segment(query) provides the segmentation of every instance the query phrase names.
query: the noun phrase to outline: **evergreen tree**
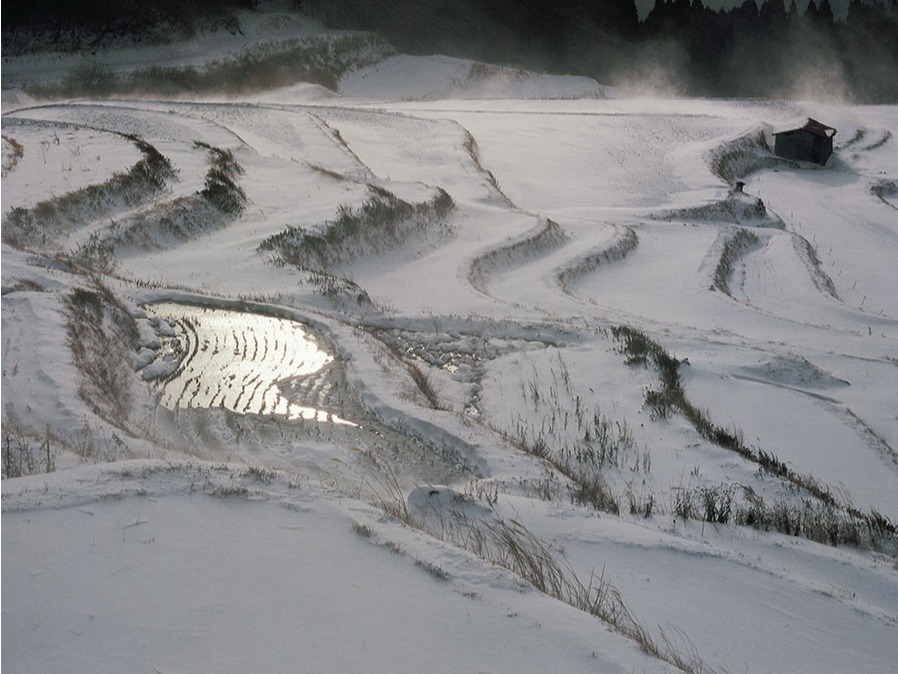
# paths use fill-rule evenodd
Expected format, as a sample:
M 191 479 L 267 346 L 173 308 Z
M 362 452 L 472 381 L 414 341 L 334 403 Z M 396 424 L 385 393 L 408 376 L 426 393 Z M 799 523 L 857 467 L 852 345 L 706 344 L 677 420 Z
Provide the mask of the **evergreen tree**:
M 862 30 L 868 27 L 872 26 L 874 13 L 870 3 L 859 0 L 852 0 L 848 8 L 845 23 L 847 28 L 851 31 Z
M 652 37 L 661 35 L 667 32 L 668 28 L 668 20 L 670 4 L 667 0 L 655 0 L 654 4 L 646 18 L 642 28 L 642 32 L 644 36 Z
M 796 0 L 791 0 L 791 2 L 788 11 L 787 18 L 790 24 L 795 24 L 799 21 L 800 15 L 796 4 Z
M 784 0 L 765 0 L 764 4 L 760 7 L 759 20 L 761 26 L 768 30 L 778 30 L 785 25 L 787 18 L 786 10 Z
M 885 4 L 860 0 L 851 0 L 845 22 L 838 32 L 840 45 L 847 70 L 856 92 L 861 100 L 874 100 L 884 102 L 898 102 L 898 19 L 898 15 Z
M 597 39 L 606 39 L 610 37 L 622 38 L 628 40 L 635 38 L 639 31 L 639 20 L 635 0 L 585 0 L 582 4 L 582 9 L 572 16 L 573 26 L 570 19 L 568 25 L 573 33 L 586 33 L 595 35 Z
M 742 4 L 730 10 L 729 15 L 730 20 L 735 31 L 744 35 L 756 31 L 759 25 L 758 10 L 755 0 L 744 0 Z
M 818 8 L 815 0 L 809 0 L 809 2 L 802 17 L 802 21 L 807 24 L 811 25 L 815 24 L 818 16 Z
M 820 3 L 818 7 L 817 16 L 821 26 L 832 28 L 834 21 L 834 15 L 831 7 L 830 0 L 820 0 Z

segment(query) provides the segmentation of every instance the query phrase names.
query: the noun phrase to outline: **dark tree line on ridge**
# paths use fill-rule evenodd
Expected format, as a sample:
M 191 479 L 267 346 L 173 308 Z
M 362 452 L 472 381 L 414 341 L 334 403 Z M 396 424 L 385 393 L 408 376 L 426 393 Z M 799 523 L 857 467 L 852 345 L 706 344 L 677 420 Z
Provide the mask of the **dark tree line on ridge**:
M 698 0 L 658 0 L 640 28 L 641 45 L 666 46 L 660 50 L 672 62 L 678 64 L 690 93 L 717 96 L 770 97 L 789 95 L 835 93 L 837 87 L 860 100 L 898 103 L 898 1 L 852 0 L 843 21 L 836 21 L 829 0 L 810 0 L 805 11 L 800 13 L 794 0 L 765 0 L 760 7 L 750 0 L 726 12 L 709 10 Z
M 829 0 L 811 0 L 803 11 L 791 0 L 748 0 L 729 10 L 711 10 L 700 0 L 659 0 L 641 23 L 634 0 L 290 0 L 291 9 L 321 18 L 328 27 L 377 31 L 403 52 L 439 53 L 561 73 L 587 75 L 609 84 L 651 83 L 688 95 L 739 97 L 785 97 L 843 93 L 864 102 L 898 102 L 898 0 L 852 0 L 844 20 L 835 20 Z M 212 27 L 240 30 L 234 9 L 256 7 L 260 0 L 126 0 L 7 0 L 3 6 L 3 51 L 12 54 L 36 31 L 42 31 L 54 43 L 84 49 L 100 48 L 123 36 L 157 38 Z
M 749 0 L 729 10 L 711 10 L 700 0 L 659 0 L 641 23 L 633 0 L 352 0 L 305 0 L 306 10 L 324 18 L 329 25 L 342 28 L 360 28 L 378 31 L 403 51 L 423 53 L 437 52 L 564 73 L 588 75 L 603 83 L 639 85 L 643 81 L 689 95 L 737 97 L 789 97 L 841 93 L 869 102 L 898 102 L 898 0 L 852 0 L 844 21 L 836 21 L 829 0 L 811 0 L 801 13 L 793 0 Z

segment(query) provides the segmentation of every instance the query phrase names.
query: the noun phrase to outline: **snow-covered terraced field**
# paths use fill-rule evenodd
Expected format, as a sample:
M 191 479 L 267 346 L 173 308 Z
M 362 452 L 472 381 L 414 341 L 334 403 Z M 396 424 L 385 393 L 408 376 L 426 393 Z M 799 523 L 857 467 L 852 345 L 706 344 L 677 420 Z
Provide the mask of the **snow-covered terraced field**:
M 105 100 L 3 105 L 3 665 L 14 671 L 282 671 L 662 671 L 891 672 L 898 661 L 898 204 L 898 108 L 788 102 L 614 99 L 592 82 L 493 69 L 468 71 L 459 60 L 400 56 L 345 76 L 340 96 L 303 85 L 241 100 Z M 735 156 L 744 193 L 718 175 L 714 158 L 756 134 L 802 122 L 811 115 L 839 129 L 828 166 L 776 162 L 770 154 Z M 489 537 L 499 530 L 542 549 L 606 611 L 569 607 Z M 407 494 L 424 484 L 439 525 Z M 163 181 L 140 163 L 156 153 L 166 161 Z M 134 200 L 114 196 L 126 173 Z

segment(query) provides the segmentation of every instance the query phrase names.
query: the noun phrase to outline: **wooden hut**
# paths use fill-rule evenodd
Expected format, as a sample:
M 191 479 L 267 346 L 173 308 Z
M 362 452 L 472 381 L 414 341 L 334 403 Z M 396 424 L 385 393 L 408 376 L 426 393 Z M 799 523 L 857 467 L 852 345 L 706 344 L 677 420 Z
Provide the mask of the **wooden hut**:
M 775 141 L 775 154 L 783 158 L 816 163 L 824 166 L 833 152 L 833 139 L 837 130 L 809 117 L 807 121 L 802 127 L 774 133 Z

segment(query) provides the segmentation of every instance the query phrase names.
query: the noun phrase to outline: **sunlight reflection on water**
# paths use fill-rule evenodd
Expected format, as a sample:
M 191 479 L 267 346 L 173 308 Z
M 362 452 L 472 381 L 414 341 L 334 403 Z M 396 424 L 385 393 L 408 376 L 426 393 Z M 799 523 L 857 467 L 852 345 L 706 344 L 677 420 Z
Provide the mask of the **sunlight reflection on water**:
M 351 425 L 355 424 L 325 410 L 292 401 L 284 396 L 279 383 L 291 378 L 320 374 L 333 360 L 333 356 L 321 349 L 302 324 L 292 320 L 226 309 L 202 307 L 172 303 L 162 303 L 146 307 L 148 312 L 172 325 L 176 336 L 163 339 L 163 351 L 176 357 L 183 357 L 177 370 L 164 381 L 161 404 L 169 409 L 206 408 L 222 408 L 241 414 L 273 415 L 292 420 L 311 420 Z

